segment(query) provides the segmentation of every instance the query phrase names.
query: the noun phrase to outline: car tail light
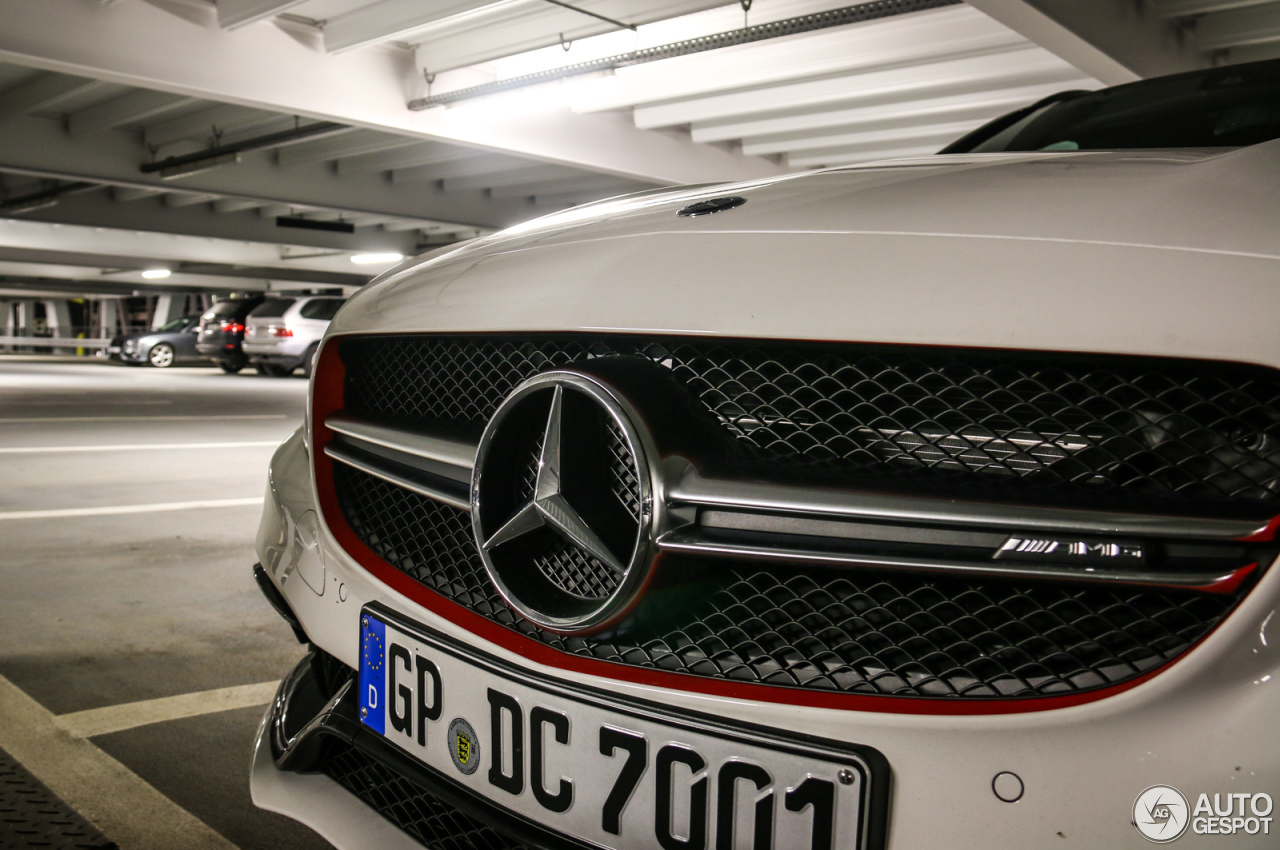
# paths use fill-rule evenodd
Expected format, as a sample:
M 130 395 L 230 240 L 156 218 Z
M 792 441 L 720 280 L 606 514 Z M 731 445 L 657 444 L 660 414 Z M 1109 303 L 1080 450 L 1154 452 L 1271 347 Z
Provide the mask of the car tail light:
M 225 333 L 242 333 L 246 327 L 242 324 L 234 321 L 223 320 L 220 324 L 220 329 Z
M 293 331 L 286 327 L 273 325 L 268 328 L 268 331 L 271 336 L 287 338 L 293 336 Z

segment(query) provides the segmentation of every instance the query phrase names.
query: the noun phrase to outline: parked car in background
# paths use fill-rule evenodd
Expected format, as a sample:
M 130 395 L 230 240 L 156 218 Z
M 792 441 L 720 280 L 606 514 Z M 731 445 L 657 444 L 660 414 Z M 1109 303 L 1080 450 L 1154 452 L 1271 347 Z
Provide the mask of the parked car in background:
M 130 365 L 148 364 L 160 368 L 167 368 L 182 360 L 198 360 L 201 355 L 196 349 L 196 339 L 199 329 L 200 316 L 193 315 L 176 319 L 155 330 L 123 336 L 113 339 L 108 349 L 108 355 Z
M 218 302 L 200 317 L 196 348 L 198 353 L 213 360 L 225 373 L 238 373 L 248 362 L 242 348 L 246 320 L 250 312 L 265 300 L 262 295 L 226 299 Z
M 312 359 L 331 320 L 344 302 L 344 298 L 332 296 L 308 296 L 295 298 L 268 298 L 251 311 L 245 323 L 243 349 L 244 353 L 261 374 L 277 377 L 286 376 L 301 367 L 306 375 L 310 375 Z

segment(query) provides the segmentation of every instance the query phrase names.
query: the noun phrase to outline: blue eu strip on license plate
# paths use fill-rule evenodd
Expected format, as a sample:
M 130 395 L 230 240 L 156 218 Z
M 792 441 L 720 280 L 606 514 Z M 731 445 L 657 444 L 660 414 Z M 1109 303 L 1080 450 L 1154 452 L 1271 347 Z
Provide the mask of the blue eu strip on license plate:
M 360 715 L 364 725 L 444 778 L 523 819 L 602 848 L 702 850 L 749 847 L 753 850 L 877 850 L 882 844 L 888 768 L 880 754 L 870 748 L 793 738 L 767 730 L 746 730 L 521 671 L 424 628 L 366 608 L 360 621 Z
M 364 724 L 380 734 L 385 734 L 385 709 L 386 625 L 378 619 L 366 615 L 362 619 L 360 685 L 361 704 L 360 715 Z

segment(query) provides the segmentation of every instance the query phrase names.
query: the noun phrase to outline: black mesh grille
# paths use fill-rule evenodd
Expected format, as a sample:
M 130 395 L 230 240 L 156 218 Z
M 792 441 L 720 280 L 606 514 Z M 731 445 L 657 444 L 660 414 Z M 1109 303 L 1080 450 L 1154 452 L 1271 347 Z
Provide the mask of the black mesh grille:
M 637 479 L 635 459 L 620 428 L 611 420 L 608 425 L 608 446 L 611 490 L 626 510 L 637 522 L 641 521 L 640 485 Z
M 533 556 L 533 562 L 543 574 L 557 586 L 567 592 L 584 599 L 604 599 L 617 588 L 619 581 L 617 573 L 578 547 L 554 533 L 543 535 L 544 547 Z
M 503 602 L 488 579 L 471 538 L 469 515 L 339 464 L 335 468 L 341 508 L 354 530 L 375 552 L 425 586 L 509 628 L 561 650 L 618 663 L 735 680 L 865 694 L 954 697 L 1019 697 L 1079 692 L 1122 682 L 1149 670 L 1184 651 L 1223 618 L 1240 596 L 1036 582 L 980 581 L 835 570 L 770 570 L 743 564 L 681 565 L 682 582 L 677 588 L 654 592 L 638 622 L 622 637 L 565 637 L 546 632 L 517 616 Z
M 444 802 L 416 783 L 349 745 L 335 742 L 324 767 L 324 772 L 402 830 L 431 850 L 526 850 L 526 845 L 516 843 L 473 817 Z
M 1274 370 L 1248 365 L 1166 359 L 800 343 L 583 336 L 531 337 L 403 337 L 356 338 L 343 343 L 347 410 L 380 422 L 421 426 L 444 422 L 481 426 L 516 384 L 539 371 L 602 355 L 638 355 L 664 366 L 732 435 L 767 458 L 818 461 L 827 467 L 893 476 L 929 474 L 931 482 L 968 487 L 977 479 L 988 493 L 1003 481 L 1039 492 L 1070 493 L 1083 500 L 1108 492 L 1157 510 L 1269 510 L 1280 498 L 1280 378 Z

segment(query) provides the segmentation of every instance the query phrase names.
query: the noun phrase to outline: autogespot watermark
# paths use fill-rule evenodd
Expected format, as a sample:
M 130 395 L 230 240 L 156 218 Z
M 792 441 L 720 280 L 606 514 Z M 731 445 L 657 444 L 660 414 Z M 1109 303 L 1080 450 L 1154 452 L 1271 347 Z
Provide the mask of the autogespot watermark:
M 1133 809 L 1133 824 L 1143 836 L 1154 843 L 1169 843 L 1182 836 L 1189 829 L 1197 835 L 1271 835 L 1273 800 L 1268 793 L 1200 793 L 1193 808 L 1180 790 L 1168 785 L 1156 785 L 1146 789 L 1136 798 Z

